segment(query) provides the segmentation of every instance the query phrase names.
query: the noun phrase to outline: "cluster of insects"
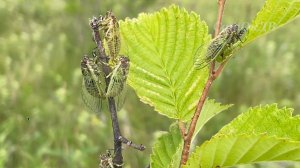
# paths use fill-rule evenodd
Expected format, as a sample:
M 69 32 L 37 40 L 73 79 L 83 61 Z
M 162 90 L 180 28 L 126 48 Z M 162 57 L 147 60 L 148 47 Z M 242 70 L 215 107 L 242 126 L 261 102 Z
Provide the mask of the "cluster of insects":
M 120 49 L 120 37 L 118 21 L 111 11 L 108 11 L 105 16 L 100 16 L 98 19 L 99 31 L 102 32 L 103 36 L 102 40 L 106 46 L 104 47 L 109 59 L 109 63 L 103 62 L 100 58 L 100 54 L 94 50 L 92 56 L 85 55 L 81 61 L 81 69 L 83 77 L 82 90 L 82 95 L 83 101 L 88 108 L 93 111 L 97 111 L 101 108 L 102 100 L 111 97 L 115 97 L 120 96 L 123 92 L 129 70 L 130 64 L 129 58 L 123 55 L 119 55 Z M 105 75 L 103 68 L 106 66 L 112 69 L 109 75 Z M 108 83 L 106 83 L 106 79 L 110 79 Z
M 237 24 L 233 24 L 228 26 L 220 32 L 218 36 L 217 36 L 213 39 L 208 47 L 206 56 L 204 59 L 195 62 L 195 67 L 200 69 L 205 67 L 210 63 L 215 60 L 220 63 L 227 61 L 230 58 L 232 50 L 237 42 L 242 42 L 242 41 L 245 36 L 247 32 L 247 28 L 240 28 Z

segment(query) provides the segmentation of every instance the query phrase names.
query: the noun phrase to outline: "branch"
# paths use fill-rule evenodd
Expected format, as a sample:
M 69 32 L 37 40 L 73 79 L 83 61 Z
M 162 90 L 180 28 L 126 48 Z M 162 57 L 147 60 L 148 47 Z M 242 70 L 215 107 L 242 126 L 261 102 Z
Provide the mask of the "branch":
M 225 66 L 226 62 L 225 62 L 221 64 L 216 71 L 213 72 L 212 76 L 214 79 L 214 80 L 220 75 L 223 70 L 224 66 Z
M 204 104 L 207 96 L 208 94 L 209 89 L 211 86 L 214 79 L 215 79 L 213 75 L 211 75 L 207 81 L 205 87 L 203 91 L 200 99 L 199 99 L 197 107 L 191 122 L 190 125 L 187 135 L 184 138 L 184 145 L 181 158 L 181 165 L 185 165 L 187 160 L 188 160 L 190 147 L 191 142 L 193 134 L 194 134 L 195 128 L 199 117 Z
M 109 109 L 111 116 L 113 130 L 114 140 L 114 156 L 113 161 L 114 167 L 116 167 L 121 168 L 123 164 L 122 147 L 122 143 L 126 144 L 129 146 L 133 147 L 133 148 L 141 151 L 145 150 L 146 147 L 143 145 L 137 145 L 135 144 L 131 141 L 122 136 L 121 133 L 118 120 L 117 112 L 114 98 L 112 97 L 108 97 Z M 105 50 L 102 43 L 99 30 L 99 25 L 100 19 L 95 17 L 93 17 L 90 21 L 90 25 L 92 29 L 93 33 L 93 37 L 100 55 L 97 59 L 99 59 L 99 62 L 102 62 L 102 69 L 106 77 L 105 79 L 106 85 L 106 92 L 109 85 L 111 79 L 109 74 L 113 71 L 112 70 L 108 65 L 109 57 L 105 55 Z
M 188 160 L 189 154 L 190 146 L 197 122 L 201 112 L 206 99 L 210 88 L 213 82 L 219 75 L 223 69 L 223 68 L 225 64 L 220 65 L 216 72 L 214 71 L 215 67 L 215 61 L 212 61 L 210 68 L 209 77 L 202 92 L 202 94 L 198 102 L 197 107 L 189 127 L 188 132 L 184 138 L 184 144 L 182 152 L 181 161 L 181 166 L 186 164 L 187 160 Z M 224 7 L 226 0 L 218 0 L 218 18 L 216 26 L 215 35 L 216 37 L 220 31 L 220 30 L 224 8 Z
M 178 121 L 178 125 L 182 136 L 184 138 L 186 135 L 186 130 L 185 125 L 182 121 Z
M 113 162 L 116 168 L 117 167 L 122 167 L 123 163 L 122 148 L 122 142 L 118 139 L 121 135 L 117 114 L 114 98 L 108 98 L 109 108 L 111 115 L 112 124 L 114 137 L 114 155 Z M 97 46 L 98 52 L 99 50 L 100 55 L 99 60 L 100 58 L 103 63 L 104 61 L 103 67 L 103 71 L 106 77 L 110 74 L 111 70 L 107 64 L 109 59 L 108 58 L 105 53 L 105 51 L 100 37 L 99 26 L 99 22 L 98 18 L 94 17 L 93 18 L 90 22 L 90 25 L 93 31 L 93 34 L 94 40 Z M 106 84 L 107 87 L 110 81 L 110 78 L 105 78 Z
M 145 146 L 141 144 L 139 145 L 135 144 L 131 141 L 125 138 L 126 137 L 119 136 L 119 140 L 123 143 L 127 145 L 128 145 L 128 146 L 141 151 L 145 150 L 147 148 Z
M 224 14 L 224 8 L 226 0 L 218 0 L 218 18 L 217 23 L 215 29 L 215 35 L 214 35 L 215 37 L 219 34 L 222 22 L 223 12 Z

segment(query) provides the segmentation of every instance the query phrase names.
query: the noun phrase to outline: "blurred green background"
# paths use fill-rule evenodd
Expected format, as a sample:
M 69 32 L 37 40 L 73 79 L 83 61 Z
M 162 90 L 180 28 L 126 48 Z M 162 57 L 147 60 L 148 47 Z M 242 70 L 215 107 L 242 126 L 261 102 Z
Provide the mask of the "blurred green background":
M 92 0 L 85 1 L 81 0 L 0 0 L 0 167 L 15 168 L 21 167 L 28 168 L 49 167 L 54 168 L 83 168 L 98 167 L 100 153 L 104 153 L 108 149 L 113 148 L 111 124 L 107 110 L 100 114 L 94 114 L 87 111 L 82 102 L 80 93 L 81 81 L 80 61 L 84 53 L 90 53 L 94 46 L 90 29 L 88 23 L 89 18 L 102 14 L 111 9 L 120 20 L 126 17 L 136 17 L 141 12 L 152 12 L 168 6 L 174 3 L 200 14 L 202 19 L 206 21 L 213 34 L 216 19 L 217 1 L 173 0 L 139 0 L 135 1 L 125 0 L 104 0 L 100 1 Z M 219 115 L 207 124 L 199 137 L 199 144 L 210 137 L 224 125 L 250 106 L 278 102 L 280 107 L 286 106 L 295 108 L 295 113 L 299 115 L 300 105 L 300 71 L 296 65 L 300 65 L 300 35 L 299 31 L 300 23 L 299 19 L 247 46 L 230 61 L 221 77 L 214 84 L 210 93 L 209 97 L 225 104 L 236 104 L 229 110 Z M 133 90 L 129 90 L 124 107 L 118 114 L 123 135 L 135 142 L 145 144 L 148 148 L 144 153 L 125 147 L 124 151 L 125 167 L 146 167 L 153 142 L 159 131 L 167 131 L 171 120 L 154 112 L 153 108 L 140 102 Z M 257 12 L 263 6 L 264 0 L 241 1 L 237 0 L 229 0 L 226 5 L 223 24 L 227 25 L 232 23 L 247 24 L 254 18 Z M 278 163 L 276 164 L 257 164 L 249 167 L 298 167 L 292 163 Z

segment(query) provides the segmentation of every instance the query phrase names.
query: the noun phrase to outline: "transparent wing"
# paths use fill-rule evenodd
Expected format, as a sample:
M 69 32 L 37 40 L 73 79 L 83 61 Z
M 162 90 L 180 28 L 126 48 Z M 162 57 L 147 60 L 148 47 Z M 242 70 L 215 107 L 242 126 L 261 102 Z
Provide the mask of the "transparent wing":
M 124 87 L 124 82 L 125 82 L 123 78 L 122 74 L 119 73 L 119 71 L 117 71 L 111 75 L 110 83 L 109 84 L 106 95 L 108 97 L 114 97 L 119 95 L 122 91 Z
M 226 38 L 224 38 L 221 36 L 218 37 L 213 40 L 209 46 L 207 50 L 207 52 L 206 57 L 201 60 L 200 62 L 196 63 L 195 64 L 196 69 L 201 69 L 207 66 L 208 65 L 218 57 L 223 54 L 224 51 L 229 44 L 230 46 L 230 41 L 232 40 L 233 36 L 231 35 Z
M 200 58 L 199 57 L 199 56 L 201 53 L 203 49 L 202 46 L 204 45 L 200 45 L 197 49 L 194 55 L 194 65 L 196 69 L 201 69 L 200 67 L 204 68 L 201 66 L 204 65 L 206 62 L 207 64 L 207 60 L 206 57 L 202 59 Z
M 126 99 L 125 98 L 128 88 L 129 87 L 125 84 L 124 88 L 123 89 L 119 95 L 115 97 L 116 107 L 117 111 L 120 111 L 125 103 Z
M 224 49 L 226 45 L 226 43 L 214 43 L 212 42 L 209 47 L 207 53 L 206 57 L 201 60 L 200 62 L 196 62 L 195 65 L 196 69 L 201 69 L 207 66 L 221 54 Z
M 88 88 L 86 88 L 90 86 L 86 86 L 85 80 L 84 79 L 82 83 L 81 96 L 82 94 L 82 99 L 84 103 L 88 109 L 89 111 L 99 113 L 101 112 L 102 104 L 102 99 L 99 97 L 93 96 L 89 93 L 88 89 L 91 90 Z

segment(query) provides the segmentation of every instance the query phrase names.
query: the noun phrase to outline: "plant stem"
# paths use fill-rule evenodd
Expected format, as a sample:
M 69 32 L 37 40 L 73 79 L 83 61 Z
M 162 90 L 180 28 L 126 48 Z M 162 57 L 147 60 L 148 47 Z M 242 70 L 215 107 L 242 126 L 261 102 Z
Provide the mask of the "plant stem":
M 208 94 L 209 88 L 211 87 L 212 83 L 215 78 L 212 77 L 214 76 L 210 76 L 207 81 L 205 87 L 203 91 L 200 99 L 199 99 L 197 107 L 191 122 L 190 125 L 187 135 L 184 138 L 184 145 L 181 158 L 181 165 L 185 165 L 187 160 L 189 156 L 190 145 L 191 143 L 192 137 L 194 133 L 197 122 L 201 112 L 203 106 L 205 101 Z
M 128 146 L 138 150 L 142 151 L 146 149 L 147 148 L 143 145 L 142 144 L 138 145 L 127 139 L 125 137 L 119 136 L 119 139 L 122 143 L 127 145 Z
M 113 130 L 114 140 L 114 154 L 113 163 L 115 163 L 115 167 L 122 167 L 121 165 L 123 164 L 122 149 L 122 143 L 119 139 L 119 138 L 121 135 L 120 129 L 119 126 L 117 114 L 114 98 L 108 98 L 109 108 L 111 116 Z M 116 166 L 117 165 L 119 166 Z
M 181 161 L 181 166 L 185 165 L 187 161 L 189 156 L 189 152 L 192 139 L 196 126 L 198 120 L 204 104 L 208 94 L 210 88 L 213 82 L 219 75 L 222 71 L 225 64 L 221 64 L 218 68 L 216 72 L 215 69 L 215 64 L 214 60 L 211 64 L 210 68 L 209 77 L 202 92 L 202 94 L 198 102 L 196 110 L 193 116 L 187 133 L 184 137 L 184 144 L 182 152 Z M 218 0 L 218 18 L 216 26 L 215 35 L 216 36 L 219 34 L 221 25 L 224 8 L 224 7 L 226 0 Z
M 215 37 L 219 34 L 222 22 L 223 12 L 224 14 L 224 8 L 226 0 L 218 0 L 218 18 L 217 23 L 215 29 L 215 35 L 214 35 Z
M 182 138 L 184 138 L 186 134 L 186 129 L 184 123 L 182 121 L 178 121 L 179 128 L 182 136 Z
M 133 148 L 141 151 L 145 150 L 145 146 L 141 144 L 139 145 L 135 144 L 131 141 L 122 136 L 121 133 L 119 125 L 116 107 L 114 98 L 112 97 L 108 97 L 109 109 L 111 116 L 113 130 L 114 140 L 114 157 L 113 159 L 114 167 L 121 168 L 123 164 L 122 147 L 122 143 L 123 143 Z M 99 19 L 95 17 L 92 17 L 94 18 L 90 21 L 90 25 L 93 31 L 93 37 L 100 55 L 98 58 L 101 63 L 102 61 L 102 69 L 106 77 L 105 80 L 106 86 L 108 87 L 111 79 L 109 77 L 112 70 L 111 69 L 108 65 L 109 57 L 105 54 L 105 50 L 102 43 L 100 36 L 99 27 Z M 106 92 L 107 91 L 107 87 L 106 88 Z
M 122 140 L 121 142 L 119 138 L 121 135 L 120 128 L 119 126 L 116 108 L 114 98 L 108 98 L 109 108 L 111 116 L 113 130 L 114 140 L 114 156 L 113 160 L 114 166 L 115 167 L 121 168 L 123 163 L 122 148 Z M 108 63 L 108 58 L 105 53 L 104 48 L 101 41 L 99 29 L 98 19 L 95 17 L 90 21 L 90 25 L 93 31 L 93 34 L 95 42 L 99 51 L 100 55 L 99 60 L 100 58 L 102 62 L 107 63 Z M 107 65 L 103 64 L 103 71 L 106 77 L 110 74 L 111 70 Z M 110 81 L 110 78 L 105 78 L 106 84 L 107 87 Z

